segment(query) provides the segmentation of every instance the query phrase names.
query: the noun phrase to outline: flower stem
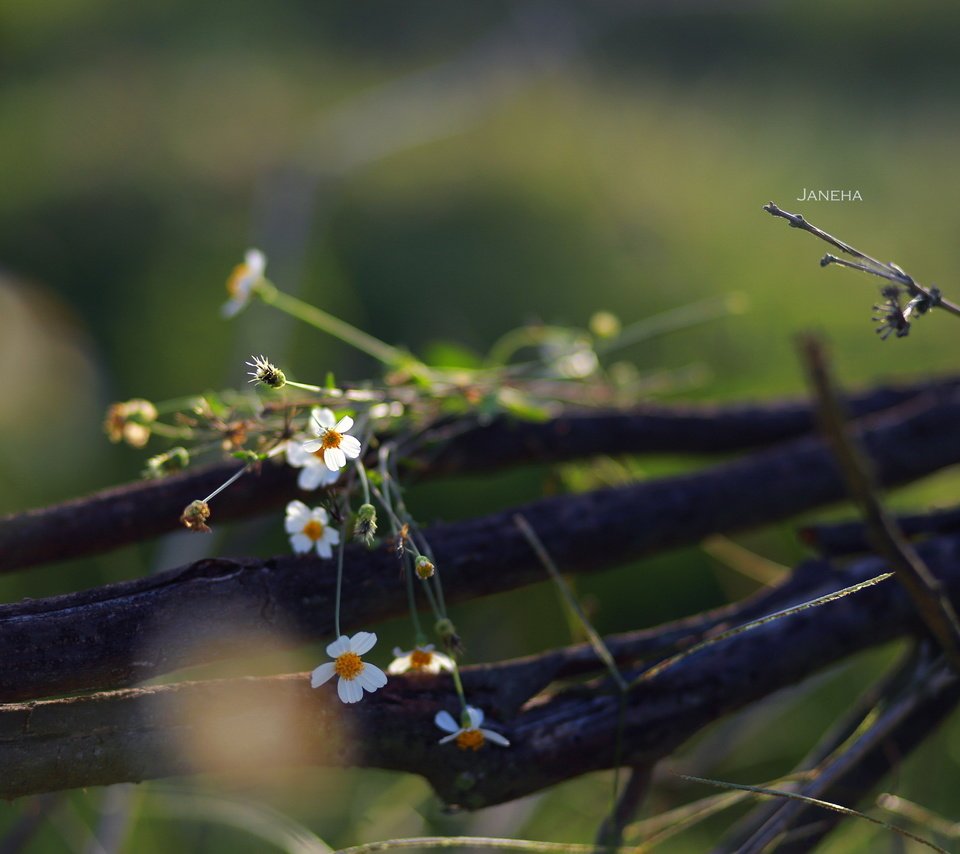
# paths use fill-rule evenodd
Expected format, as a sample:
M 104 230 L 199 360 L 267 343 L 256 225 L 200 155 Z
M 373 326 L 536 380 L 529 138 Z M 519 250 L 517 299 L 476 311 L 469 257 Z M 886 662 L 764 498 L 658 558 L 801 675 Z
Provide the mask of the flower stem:
M 340 540 L 338 548 L 337 561 L 337 570 L 335 600 L 335 632 L 338 640 L 341 636 L 340 617 L 342 584 L 344 555 L 347 531 L 347 526 L 345 520 L 340 529 Z
M 331 335 L 371 356 L 389 367 L 396 367 L 410 358 L 404 352 L 376 338 L 322 310 L 281 291 L 264 279 L 255 291 L 264 302 Z
M 237 480 L 248 470 L 249 466 L 245 465 L 211 493 L 203 500 L 203 503 L 207 503 L 217 495 Z

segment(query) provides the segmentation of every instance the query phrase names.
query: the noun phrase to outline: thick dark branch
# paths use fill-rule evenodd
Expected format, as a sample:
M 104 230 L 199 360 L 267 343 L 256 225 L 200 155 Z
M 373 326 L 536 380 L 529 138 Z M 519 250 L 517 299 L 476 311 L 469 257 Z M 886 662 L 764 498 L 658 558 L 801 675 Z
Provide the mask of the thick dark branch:
M 423 774 L 445 800 L 473 808 L 511 800 L 584 773 L 610 767 L 615 761 L 634 766 L 653 764 L 712 722 L 856 652 L 921 628 L 911 605 L 899 586 L 888 581 L 817 609 L 805 611 L 736 636 L 688 658 L 632 691 L 626 701 L 622 755 L 615 756 L 620 697 L 600 684 L 575 686 L 527 705 L 512 718 L 495 714 L 490 722 L 511 740 L 511 748 L 486 747 L 477 753 L 439 745 L 431 719 L 438 708 L 456 709 L 457 701 L 447 676 L 393 678 L 386 688 L 353 707 L 342 707 L 331 687 L 312 691 L 305 675 L 191 683 L 0 707 L 0 796 L 10 797 L 52 790 L 215 770 L 305 764 L 369 766 Z M 515 679 L 514 663 L 464 669 L 467 696 L 488 711 L 496 707 L 496 685 Z M 931 541 L 921 547 L 923 557 L 956 594 L 960 588 L 960 537 Z M 872 557 L 820 583 L 816 596 L 878 575 L 885 566 Z
M 866 529 L 862 522 L 851 522 L 825 523 L 807 526 L 801 529 L 799 533 L 802 540 L 821 554 L 829 556 L 840 556 L 862 554 L 872 551 L 872 546 L 868 543 Z M 930 535 L 953 533 L 960 531 L 960 508 L 953 507 L 940 510 L 933 510 L 926 513 L 895 516 L 896 522 L 903 534 L 912 538 Z
M 263 560 L 250 558 L 208 560 L 153 576 L 50 599 L 0 606 L 0 699 L 10 700 L 127 685 L 192 664 L 245 653 L 252 644 L 285 646 L 333 635 L 334 574 L 331 562 L 287 556 Z M 845 488 L 823 441 L 810 437 L 688 475 L 572 496 L 555 497 L 467 522 L 437 525 L 427 531 L 450 599 L 458 601 L 531 583 L 544 578 L 542 567 L 511 519 L 519 511 L 544 540 L 563 571 L 596 571 L 669 548 L 698 542 L 706 536 L 764 525 L 842 498 Z M 898 485 L 960 460 L 960 395 L 923 399 L 876 419 L 860 436 L 875 464 L 880 483 Z M 360 629 L 406 610 L 396 560 L 387 548 L 371 552 L 349 547 L 344 584 L 343 627 Z
M 410 449 L 405 458 L 406 467 L 419 477 L 485 472 L 518 464 L 580 459 L 599 454 L 631 454 L 670 452 L 715 454 L 765 446 L 812 431 L 813 417 L 808 402 L 789 401 L 764 404 L 659 406 L 649 405 L 627 413 L 582 413 L 563 416 L 542 424 L 499 418 L 489 424 L 448 438 L 442 426 L 427 434 L 416 449 Z M 181 510 L 192 501 L 209 494 L 240 467 L 235 460 L 157 481 L 136 482 L 44 509 L 11 515 L 0 520 L 0 573 L 47 562 L 72 559 L 145 540 L 178 528 Z M 295 471 L 283 465 L 266 464 L 258 475 L 244 477 L 216 499 L 214 507 L 215 524 L 269 511 L 297 495 Z M 885 410 L 929 392 L 941 392 L 958 387 L 958 379 L 893 388 L 879 388 L 848 399 L 851 415 L 862 416 Z

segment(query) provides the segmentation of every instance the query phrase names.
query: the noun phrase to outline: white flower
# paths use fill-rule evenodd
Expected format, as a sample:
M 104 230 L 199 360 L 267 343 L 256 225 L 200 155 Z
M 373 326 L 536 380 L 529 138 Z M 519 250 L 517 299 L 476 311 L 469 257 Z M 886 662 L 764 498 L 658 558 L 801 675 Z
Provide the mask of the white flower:
M 312 491 L 322 486 L 329 486 L 339 479 L 339 470 L 330 470 L 323 461 L 323 454 L 322 450 L 310 453 L 303 449 L 303 440 L 295 438 L 285 442 L 285 454 L 288 464 L 301 470 L 298 477 L 298 487 L 305 491 Z
M 441 744 L 454 741 L 461 750 L 479 750 L 487 740 L 504 747 L 509 746 L 509 741 L 503 736 L 491 730 L 480 728 L 485 716 L 481 710 L 471 706 L 467 706 L 459 727 L 451 714 L 446 711 L 441 711 L 436 714 L 434 721 L 437 727 L 450 734 L 438 740 Z
M 232 317 L 244 308 L 248 302 L 253 288 L 264 276 L 266 264 L 266 258 L 260 250 L 251 249 L 246 252 L 244 262 L 236 266 L 228 279 L 226 286 L 230 298 L 221 308 L 221 314 L 225 317 Z
M 332 545 L 338 545 L 340 541 L 339 531 L 329 525 L 326 511 L 319 507 L 311 509 L 299 500 L 293 500 L 286 507 L 285 530 L 290 536 L 291 545 L 296 553 L 308 553 L 315 547 L 319 556 L 325 558 L 332 558 Z
M 393 651 L 395 659 L 388 667 L 387 672 L 392 675 L 405 673 L 409 671 L 420 673 L 436 674 L 442 670 L 453 671 L 454 663 L 450 657 L 442 653 L 434 652 L 434 645 L 429 644 L 424 646 L 419 645 L 409 652 L 405 652 L 395 647 Z
M 377 639 L 375 633 L 359 632 L 351 637 L 343 636 L 326 647 L 326 653 L 334 660 L 321 665 L 311 673 L 311 687 L 316 688 L 330 680 L 334 675 L 339 676 L 338 695 L 343 703 L 353 703 L 361 700 L 364 690 L 371 693 L 387 684 L 387 677 L 381 669 L 373 665 L 362 661 L 361 656 L 373 648 Z
M 354 437 L 346 434 L 354 424 L 352 417 L 346 416 L 337 421 L 333 412 L 326 408 L 315 408 L 310 415 L 318 438 L 307 442 L 302 446 L 308 453 L 322 452 L 323 460 L 329 470 L 336 471 L 345 466 L 347 458 L 356 459 L 361 453 L 361 443 Z

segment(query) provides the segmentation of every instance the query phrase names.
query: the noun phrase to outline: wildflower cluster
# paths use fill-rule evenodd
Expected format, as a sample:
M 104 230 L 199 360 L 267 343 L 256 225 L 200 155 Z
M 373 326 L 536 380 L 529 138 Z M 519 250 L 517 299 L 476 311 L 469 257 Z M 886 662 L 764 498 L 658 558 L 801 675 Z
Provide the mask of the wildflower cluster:
M 263 353 L 246 361 L 248 382 L 244 390 L 215 392 L 157 404 L 138 399 L 112 405 L 104 425 L 110 439 L 143 448 L 154 435 L 168 439 L 174 446 L 149 458 L 144 475 L 159 478 L 212 455 L 229 454 L 239 462 L 236 471 L 214 491 L 186 506 L 180 519 L 187 529 L 208 534 L 215 496 L 245 474 L 264 465 L 282 463 L 296 471 L 296 484 L 302 495 L 287 504 L 283 524 L 293 552 L 304 559 L 335 561 L 334 640 L 325 647 L 329 660 L 311 672 L 311 685 L 319 690 L 336 677 L 338 698 L 351 705 L 385 686 L 389 676 L 415 680 L 444 675 L 451 678 L 461 706 L 457 719 L 446 709 L 437 710 L 433 722 L 445 735 L 439 740 L 472 752 L 489 743 L 508 747 L 507 738 L 483 726 L 484 712 L 468 703 L 458 671 L 465 646 L 446 609 L 441 566 L 404 500 L 399 458 L 437 441 L 434 428 L 451 420 L 479 423 L 501 414 L 524 419 L 543 419 L 561 407 L 611 405 L 636 396 L 644 381 L 635 369 L 602 368 L 600 356 L 662 330 L 695 323 L 733 310 L 726 302 L 705 304 L 682 316 L 624 328 L 610 313 L 600 312 L 585 330 L 535 324 L 513 331 L 495 343 L 487 357 L 466 359 L 464 367 L 435 367 L 277 289 L 266 277 L 267 261 L 263 253 L 252 248 L 229 276 L 222 314 L 231 318 L 257 300 L 284 311 L 382 362 L 384 380 L 345 387 L 328 374 L 322 385 L 301 382 Z M 395 648 L 385 671 L 366 659 L 378 641 L 374 632 L 343 633 L 340 618 L 344 571 L 349 571 L 346 546 L 350 539 L 363 548 L 388 548 L 396 559 L 410 611 L 412 642 L 407 649 Z M 423 604 L 431 610 L 433 643 L 420 620 Z

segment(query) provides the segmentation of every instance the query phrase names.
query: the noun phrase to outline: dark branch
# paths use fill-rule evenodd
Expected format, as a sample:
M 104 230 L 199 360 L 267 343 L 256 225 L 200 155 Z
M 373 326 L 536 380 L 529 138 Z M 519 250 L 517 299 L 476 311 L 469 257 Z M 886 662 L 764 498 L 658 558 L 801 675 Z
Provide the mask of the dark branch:
M 500 419 L 447 439 L 443 426 L 428 433 L 416 449 L 408 449 L 404 464 L 410 473 L 421 478 L 490 471 L 497 467 L 580 459 L 599 454 L 686 453 L 717 454 L 765 446 L 811 432 L 814 419 L 808 402 L 789 401 L 769 404 L 657 406 L 649 405 L 628 413 L 583 413 L 563 416 L 543 424 Z M 48 508 L 10 515 L 0 520 L 0 572 L 7 572 L 47 562 L 73 559 L 146 540 L 178 528 L 180 513 L 187 504 L 212 492 L 240 467 L 234 460 L 157 481 L 136 482 Z M 280 464 L 265 464 L 259 474 L 246 476 L 217 498 L 213 508 L 215 525 L 269 511 L 298 495 L 295 470 Z M 885 410 L 930 392 L 941 393 L 958 386 L 960 380 L 953 378 L 897 388 L 880 388 L 849 398 L 848 406 L 852 416 L 864 416 Z
M 512 744 L 507 750 L 489 746 L 477 753 L 439 745 L 431 719 L 438 708 L 456 709 L 457 701 L 447 676 L 395 678 L 356 707 L 344 708 L 329 688 L 313 691 L 304 675 L 189 683 L 0 707 L 0 796 L 11 797 L 51 790 L 225 769 L 311 764 L 368 766 L 423 774 L 446 801 L 473 808 L 511 800 L 581 774 L 610 767 L 616 761 L 633 766 L 648 765 L 669 754 L 710 723 L 853 654 L 922 627 L 901 587 L 888 581 L 815 610 L 806 611 L 729 639 L 689 658 L 632 691 L 625 702 L 622 755 L 614 756 L 620 697 L 606 682 L 574 686 L 528 704 L 512 717 L 493 711 L 490 725 L 505 732 Z M 481 708 L 496 710 L 497 685 L 517 681 L 517 662 L 464 669 L 466 692 Z M 960 590 L 960 537 L 923 543 L 922 555 L 955 594 Z M 884 563 L 871 557 L 822 581 L 811 593 L 821 595 L 880 574 Z M 922 726 L 909 729 L 918 738 Z
M 248 653 L 251 644 L 287 646 L 333 635 L 334 574 L 330 562 L 285 556 L 268 559 L 213 559 L 145 578 L 54 598 L 0 606 L 0 699 L 11 700 L 127 685 L 192 664 Z M 543 569 L 511 519 L 519 511 L 549 547 L 564 572 L 592 572 L 681 545 L 696 543 L 708 535 L 758 527 L 840 499 L 845 495 L 842 480 L 823 441 L 810 437 L 688 475 L 578 495 L 551 498 L 468 522 L 436 525 L 427 532 L 451 600 L 459 601 L 543 580 Z M 960 395 L 921 398 L 864 426 L 860 440 L 874 461 L 881 484 L 905 483 L 960 460 Z M 369 552 L 351 546 L 347 555 L 342 618 L 345 629 L 363 628 L 406 609 L 394 557 L 387 548 Z
M 817 523 L 799 530 L 800 539 L 821 554 L 828 556 L 840 556 L 862 554 L 872 551 L 872 547 L 867 540 L 866 529 L 862 522 Z M 924 536 L 960 532 L 960 508 L 954 507 L 920 514 L 901 515 L 896 517 L 896 521 L 904 535 L 913 538 Z

